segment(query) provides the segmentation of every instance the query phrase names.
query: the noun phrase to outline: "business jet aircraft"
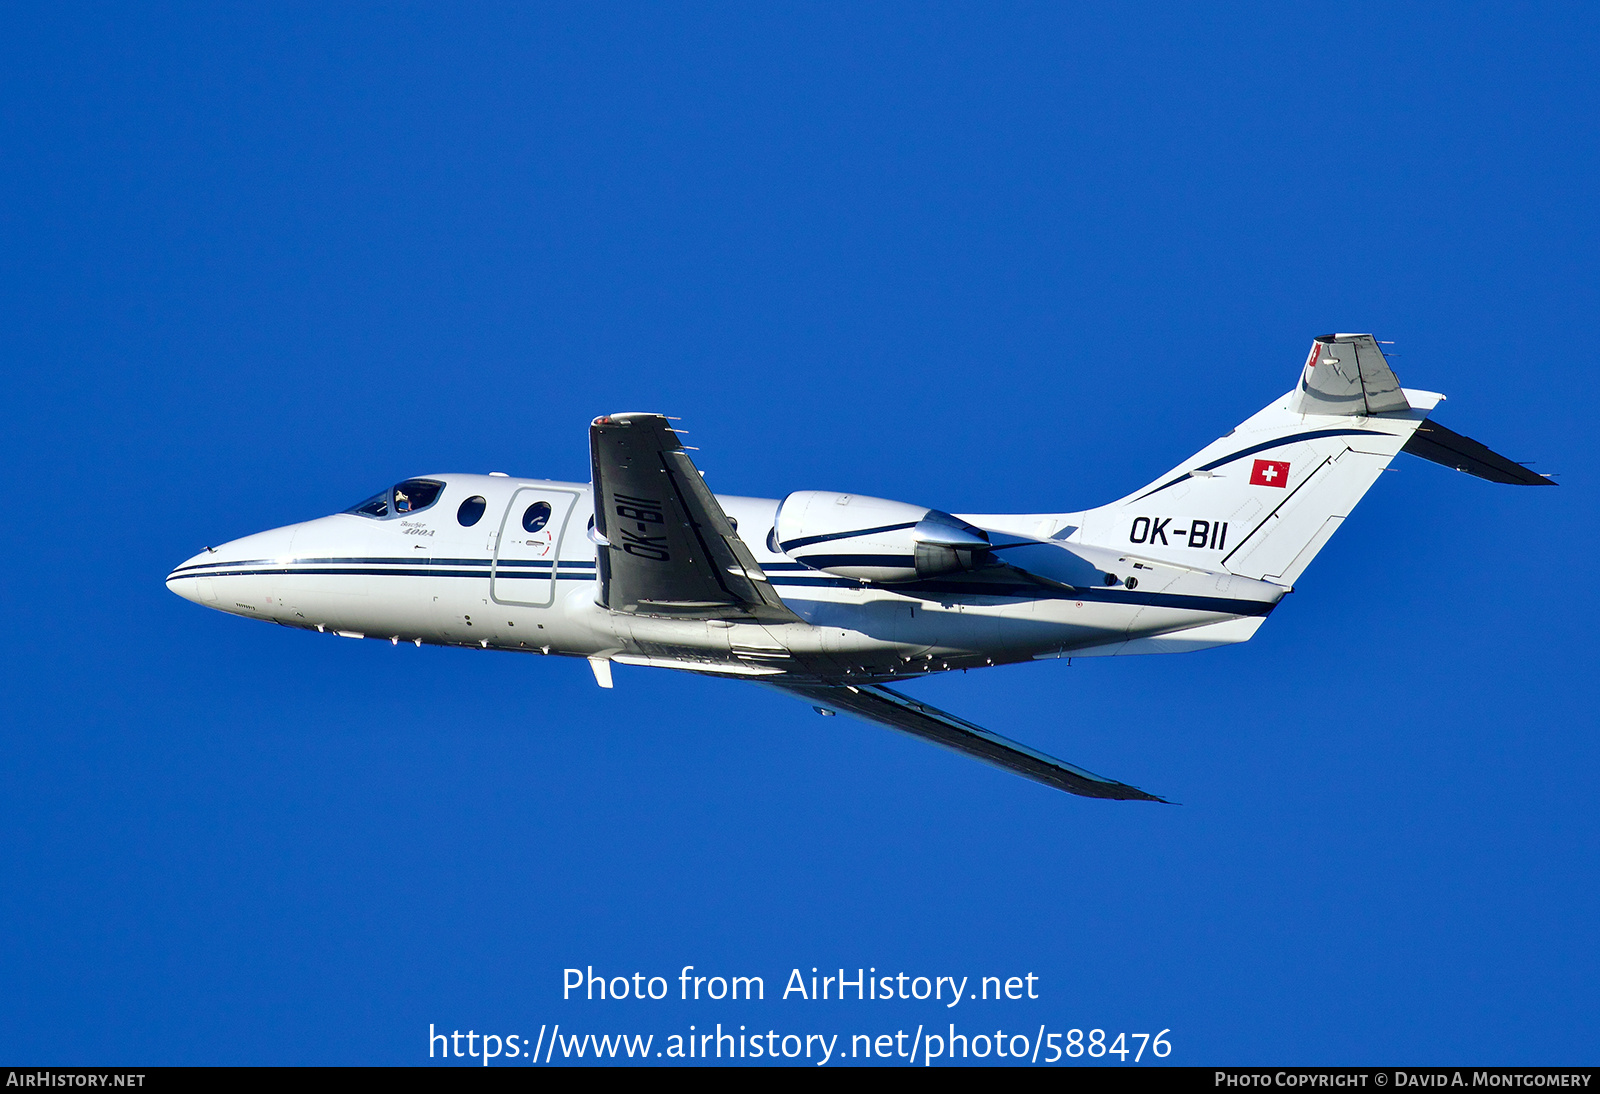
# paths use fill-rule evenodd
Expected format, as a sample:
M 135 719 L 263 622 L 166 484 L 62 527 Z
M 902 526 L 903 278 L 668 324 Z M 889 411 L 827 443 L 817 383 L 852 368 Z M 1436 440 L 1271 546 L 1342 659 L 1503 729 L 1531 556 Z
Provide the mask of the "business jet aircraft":
M 1401 388 L 1372 335 L 1338 334 L 1316 338 L 1297 387 L 1158 479 L 1111 504 L 1076 512 L 964 516 L 859 494 L 806 490 L 776 500 L 714 495 L 665 416 L 618 412 L 590 424 L 591 484 L 460 474 L 407 479 L 346 511 L 209 547 L 171 572 L 167 586 L 182 597 L 223 612 L 336 635 L 588 658 L 600 687 L 612 687 L 611 662 L 685 670 L 761 682 L 802 697 L 826 716 L 842 711 L 925 738 L 1062 790 L 1097 798 L 1165 800 L 1068 764 L 901 694 L 886 684 L 936 672 L 1073 656 L 1175 653 L 1247 641 L 1390 462 L 1401 450 L 1500 483 L 1555 486 L 1553 482 L 1426 418 L 1443 395 Z

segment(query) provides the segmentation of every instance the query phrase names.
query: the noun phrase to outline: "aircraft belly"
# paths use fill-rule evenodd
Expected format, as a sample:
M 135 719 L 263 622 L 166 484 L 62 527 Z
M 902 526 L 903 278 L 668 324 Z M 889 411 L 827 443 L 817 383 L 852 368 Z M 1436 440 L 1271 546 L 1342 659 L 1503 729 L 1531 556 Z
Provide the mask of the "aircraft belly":
M 895 675 L 1030 659 L 1041 651 L 1076 642 L 1088 643 L 1122 637 L 1131 615 L 1126 607 L 1044 600 L 928 601 L 896 596 L 892 598 L 806 601 L 788 600 L 789 606 L 813 625 L 785 640 L 793 651 L 812 662 L 818 672 L 837 671 L 880 673 Z
M 822 631 L 803 624 L 763 624 L 720 620 L 691 621 L 620 615 L 613 616 L 622 652 L 616 658 L 629 663 L 659 664 L 678 668 L 757 676 L 797 675 L 806 677 L 839 675 L 845 667 L 834 662 L 822 649 Z
M 714 627 L 706 621 L 674 620 L 640 616 L 617 616 L 619 637 L 625 636 L 626 651 L 638 656 L 690 662 L 723 663 L 730 658 L 727 628 Z

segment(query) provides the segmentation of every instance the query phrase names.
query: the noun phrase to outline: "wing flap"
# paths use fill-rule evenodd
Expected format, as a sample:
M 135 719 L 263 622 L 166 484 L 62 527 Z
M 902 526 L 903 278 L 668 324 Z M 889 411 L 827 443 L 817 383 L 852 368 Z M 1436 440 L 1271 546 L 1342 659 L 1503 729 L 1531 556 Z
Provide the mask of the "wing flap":
M 955 716 L 880 685 L 804 685 L 772 683 L 768 685 L 800 696 L 815 704 L 819 712 L 841 711 L 927 740 L 1052 787 L 1081 796 L 1120 800 L 1167 801 L 1134 787 L 1102 777 L 1001 736 Z
M 600 603 L 614 612 L 692 620 L 729 619 L 787 622 L 798 619 L 779 598 L 663 416 L 655 414 L 619 414 L 595 419 L 590 433 L 595 503 L 595 529 L 601 541 L 599 556 Z

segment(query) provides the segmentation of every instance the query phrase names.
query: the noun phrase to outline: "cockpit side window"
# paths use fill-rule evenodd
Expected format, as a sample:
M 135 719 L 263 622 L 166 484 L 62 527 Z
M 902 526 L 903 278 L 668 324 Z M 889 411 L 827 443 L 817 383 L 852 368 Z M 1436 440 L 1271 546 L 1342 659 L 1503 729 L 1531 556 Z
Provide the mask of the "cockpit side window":
M 397 484 L 393 489 L 393 509 L 396 514 L 414 513 L 430 507 L 438 498 L 443 488 L 443 484 L 437 481 L 421 479 L 412 479 Z
M 434 480 L 413 479 L 402 482 L 344 511 L 376 519 L 381 519 L 416 513 L 433 505 L 440 496 L 445 484 Z

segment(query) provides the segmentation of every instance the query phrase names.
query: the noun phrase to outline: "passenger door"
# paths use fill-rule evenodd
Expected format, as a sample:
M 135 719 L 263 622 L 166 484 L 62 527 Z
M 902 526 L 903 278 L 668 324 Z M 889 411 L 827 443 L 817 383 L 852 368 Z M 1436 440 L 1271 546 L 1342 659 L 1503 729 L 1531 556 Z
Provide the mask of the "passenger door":
M 546 608 L 553 603 L 561 542 L 578 496 L 575 492 L 558 488 L 524 487 L 516 491 L 502 518 L 497 536 L 491 575 L 491 597 L 495 602 Z

